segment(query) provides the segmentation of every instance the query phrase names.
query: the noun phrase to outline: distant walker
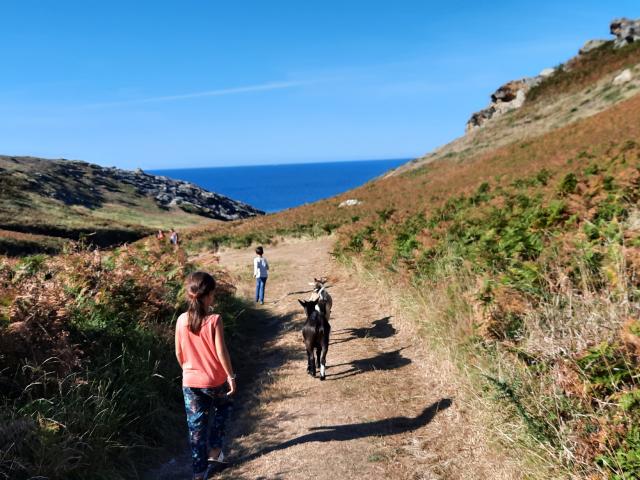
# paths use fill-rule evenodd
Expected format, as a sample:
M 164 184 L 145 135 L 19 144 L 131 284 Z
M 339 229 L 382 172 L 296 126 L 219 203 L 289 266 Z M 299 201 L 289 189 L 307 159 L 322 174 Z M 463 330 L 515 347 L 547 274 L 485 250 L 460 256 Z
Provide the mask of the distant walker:
M 264 251 L 263 246 L 258 246 L 255 251 L 257 256 L 254 258 L 253 265 L 253 275 L 256 280 L 256 284 L 255 299 L 256 303 L 264 304 L 265 289 L 269 270 L 269 265 L 267 260 L 263 257 Z

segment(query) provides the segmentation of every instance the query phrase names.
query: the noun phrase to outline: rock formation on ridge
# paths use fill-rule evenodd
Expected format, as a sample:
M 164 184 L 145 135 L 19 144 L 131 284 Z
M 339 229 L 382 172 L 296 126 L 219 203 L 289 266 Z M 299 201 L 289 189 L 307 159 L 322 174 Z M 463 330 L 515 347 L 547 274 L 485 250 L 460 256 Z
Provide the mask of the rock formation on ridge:
M 555 74 L 558 69 L 545 69 L 537 76 L 508 82 L 499 88 L 491 96 L 491 102 L 488 107 L 472 114 L 466 125 L 466 133 L 480 127 L 491 118 L 500 116 L 510 111 L 521 107 L 524 103 L 529 90 L 546 78 Z M 621 48 L 640 39 L 640 19 L 634 20 L 626 18 L 614 19 L 610 24 L 610 33 L 616 37 L 613 41 L 597 39 L 587 41 L 579 51 L 578 56 L 579 57 L 613 42 L 614 48 Z M 617 80 L 617 83 L 624 83 L 630 80 L 630 71 L 622 78 Z M 565 70 L 570 72 L 573 58 L 561 66 Z

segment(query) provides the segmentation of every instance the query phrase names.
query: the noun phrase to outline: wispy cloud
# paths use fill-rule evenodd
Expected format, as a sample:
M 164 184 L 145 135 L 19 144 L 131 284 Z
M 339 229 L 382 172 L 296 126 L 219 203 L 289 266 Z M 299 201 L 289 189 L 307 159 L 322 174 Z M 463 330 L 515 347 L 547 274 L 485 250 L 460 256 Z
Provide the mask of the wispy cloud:
M 199 98 L 231 95 L 254 92 L 278 90 L 293 88 L 312 83 L 308 81 L 281 81 L 279 82 L 271 82 L 260 84 L 195 92 L 180 94 L 131 99 L 118 101 L 96 103 L 85 105 L 88 108 L 100 108 L 126 106 L 143 104 L 169 102 Z

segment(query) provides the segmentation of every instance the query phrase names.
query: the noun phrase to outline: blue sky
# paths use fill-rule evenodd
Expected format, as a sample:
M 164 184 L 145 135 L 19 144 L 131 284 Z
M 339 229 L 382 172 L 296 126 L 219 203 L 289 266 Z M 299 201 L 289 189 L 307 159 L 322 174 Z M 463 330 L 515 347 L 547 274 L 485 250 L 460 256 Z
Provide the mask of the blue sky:
M 85 1 L 3 0 L 0 4 L 0 60 L 0 154 L 71 158 L 127 168 L 160 168 L 412 157 L 420 155 L 462 134 L 469 114 L 485 106 L 492 91 L 507 80 L 535 74 L 572 56 L 588 38 L 609 38 L 608 21 L 617 16 L 640 17 L 638 0 L 610 2 L 594 1 L 481 2 L 452 0 L 444 2 L 396 0 L 252 1 Z

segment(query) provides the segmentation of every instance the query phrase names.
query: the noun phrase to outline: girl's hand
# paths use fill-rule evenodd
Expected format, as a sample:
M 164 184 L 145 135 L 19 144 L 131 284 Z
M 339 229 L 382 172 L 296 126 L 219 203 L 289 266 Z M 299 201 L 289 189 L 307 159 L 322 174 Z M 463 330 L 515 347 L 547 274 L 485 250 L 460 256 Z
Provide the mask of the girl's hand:
M 227 396 L 234 396 L 237 390 L 236 380 L 235 378 L 227 377 L 227 382 L 230 388 L 228 392 L 227 391 Z

